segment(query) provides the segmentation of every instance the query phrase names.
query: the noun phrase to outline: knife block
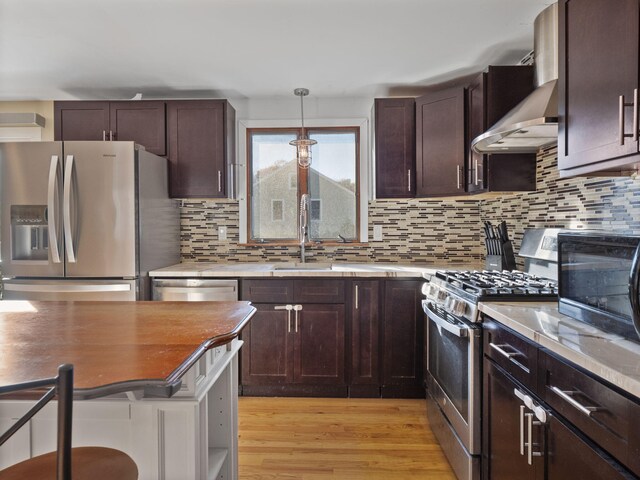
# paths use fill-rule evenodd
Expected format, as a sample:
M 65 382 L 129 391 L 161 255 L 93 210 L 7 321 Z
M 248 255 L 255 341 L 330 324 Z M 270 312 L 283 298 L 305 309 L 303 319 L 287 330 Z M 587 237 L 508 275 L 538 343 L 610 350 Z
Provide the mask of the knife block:
M 502 263 L 503 265 L 503 260 L 502 256 L 498 255 L 487 255 L 485 262 L 485 269 L 490 270 L 503 271 Z
M 488 270 L 495 270 L 499 271 L 506 270 L 511 271 L 516 269 L 516 263 L 512 245 L 510 241 L 509 241 L 502 244 L 502 255 L 486 255 L 485 268 Z

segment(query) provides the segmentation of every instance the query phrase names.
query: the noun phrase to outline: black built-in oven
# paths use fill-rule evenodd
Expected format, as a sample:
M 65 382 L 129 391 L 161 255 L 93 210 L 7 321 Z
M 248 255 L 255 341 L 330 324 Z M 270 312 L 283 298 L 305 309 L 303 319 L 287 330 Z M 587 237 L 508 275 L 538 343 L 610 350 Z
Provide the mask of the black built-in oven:
M 619 334 L 633 341 L 640 342 L 640 236 L 587 232 L 564 232 L 558 235 L 559 269 L 559 312 L 609 332 Z

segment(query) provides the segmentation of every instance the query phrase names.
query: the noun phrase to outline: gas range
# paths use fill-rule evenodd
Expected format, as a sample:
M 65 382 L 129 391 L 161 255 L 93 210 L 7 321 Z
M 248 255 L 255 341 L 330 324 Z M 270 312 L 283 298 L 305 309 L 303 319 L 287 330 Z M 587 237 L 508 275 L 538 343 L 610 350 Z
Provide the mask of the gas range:
M 423 289 L 426 298 L 425 302 L 430 302 L 437 308 L 441 309 L 454 316 L 474 323 L 479 321 L 478 308 L 478 303 L 482 301 L 495 300 L 525 301 L 542 300 L 553 300 L 557 298 L 558 290 L 556 281 L 520 271 L 437 271 Z
M 474 480 L 480 479 L 482 395 L 483 333 L 478 306 L 481 301 L 513 301 L 556 300 L 558 293 L 557 282 L 551 278 L 557 277 L 557 229 L 530 229 L 525 232 L 519 253 L 524 260 L 524 271 L 436 271 L 422 289 L 426 297 L 422 302 L 426 323 L 426 353 L 427 412 L 435 435 L 439 440 L 459 479 Z

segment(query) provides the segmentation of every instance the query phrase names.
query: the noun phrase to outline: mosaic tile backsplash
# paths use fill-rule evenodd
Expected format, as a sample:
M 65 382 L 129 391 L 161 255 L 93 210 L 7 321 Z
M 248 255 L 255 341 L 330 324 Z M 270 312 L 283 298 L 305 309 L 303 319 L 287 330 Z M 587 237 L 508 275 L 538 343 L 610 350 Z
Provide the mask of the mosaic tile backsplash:
M 372 201 L 369 205 L 369 237 L 373 238 L 373 225 L 383 225 L 383 242 L 370 241 L 367 246 L 311 246 L 307 252 L 313 256 L 312 261 L 433 263 L 479 261 L 484 259 L 485 252 L 481 232 L 481 221 L 486 219 L 495 222 L 506 220 L 517 251 L 525 228 L 553 227 L 603 229 L 640 233 L 640 178 L 589 178 L 559 179 L 557 168 L 557 149 L 551 148 L 538 155 L 537 192 L 513 194 L 489 198 L 476 198 L 468 200 L 424 200 L 420 199 Z M 233 200 L 199 201 L 185 200 L 181 213 L 181 248 L 183 261 L 250 262 L 296 261 L 299 257 L 298 247 L 239 245 L 239 203 Z M 219 241 L 217 231 L 219 226 L 227 226 L 227 240 Z

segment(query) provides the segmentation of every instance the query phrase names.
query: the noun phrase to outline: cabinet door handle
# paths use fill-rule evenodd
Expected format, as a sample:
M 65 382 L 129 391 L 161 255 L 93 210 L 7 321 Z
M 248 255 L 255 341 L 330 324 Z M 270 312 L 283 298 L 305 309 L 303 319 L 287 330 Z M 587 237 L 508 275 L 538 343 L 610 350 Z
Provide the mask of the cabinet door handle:
M 407 191 L 410 192 L 411 190 L 411 169 L 409 169 L 408 172 L 408 187 Z
M 534 413 L 524 413 L 527 418 L 527 457 L 527 463 L 532 466 L 532 435 L 533 419 Z
M 221 192 L 221 172 L 219 169 L 217 173 L 218 183 L 218 192 Z
M 102 140 L 105 141 L 106 141 L 106 132 L 107 131 L 103 130 Z
M 575 391 L 564 391 L 559 388 L 555 386 L 550 386 L 551 390 L 572 406 L 578 410 L 585 415 L 589 417 L 600 408 L 592 406 L 587 406 L 583 405 L 573 398 L 573 394 L 574 395 L 581 392 Z
M 356 285 L 355 288 L 355 309 L 357 310 L 359 307 L 359 296 L 358 285 Z
M 633 112 L 633 124 L 632 141 L 637 143 L 638 139 L 638 88 L 634 89 Z
M 302 305 L 295 305 L 294 304 L 293 309 L 295 312 L 295 333 L 298 333 L 299 325 L 299 319 L 300 315 L 299 312 L 303 309 Z
M 634 99 L 633 103 L 626 103 L 624 94 L 619 96 L 619 142 L 622 147 L 625 143 L 625 138 L 632 138 L 633 142 L 638 141 L 638 89 L 634 89 Z M 633 132 L 630 134 L 625 133 L 625 108 L 633 106 Z
M 619 143 L 622 147 L 624 145 L 624 141 L 625 135 L 624 130 L 625 118 L 625 114 L 624 109 L 626 105 L 624 95 L 619 95 L 619 130 L 618 134 L 619 138 Z
M 457 165 L 456 169 L 457 185 L 457 189 L 460 189 L 461 187 L 461 177 L 460 179 L 461 173 L 461 169 L 460 165 Z
M 114 136 L 113 131 L 110 130 L 109 133 L 109 140 L 112 141 L 114 140 Z
M 476 158 L 474 161 L 474 174 L 475 176 L 474 181 L 475 179 L 474 184 L 477 186 L 479 183 L 479 178 L 478 165 L 478 161 Z
M 520 455 L 522 456 L 524 455 L 525 443 L 525 439 L 524 441 L 525 436 L 524 429 L 525 428 L 524 424 L 525 408 L 527 408 L 523 405 L 520 405 L 520 415 L 519 419 L 520 429 Z
M 291 305 L 277 305 L 279 306 L 274 306 L 274 310 L 286 310 L 287 312 L 287 325 L 288 333 L 292 332 L 291 331 L 291 311 L 294 307 Z

